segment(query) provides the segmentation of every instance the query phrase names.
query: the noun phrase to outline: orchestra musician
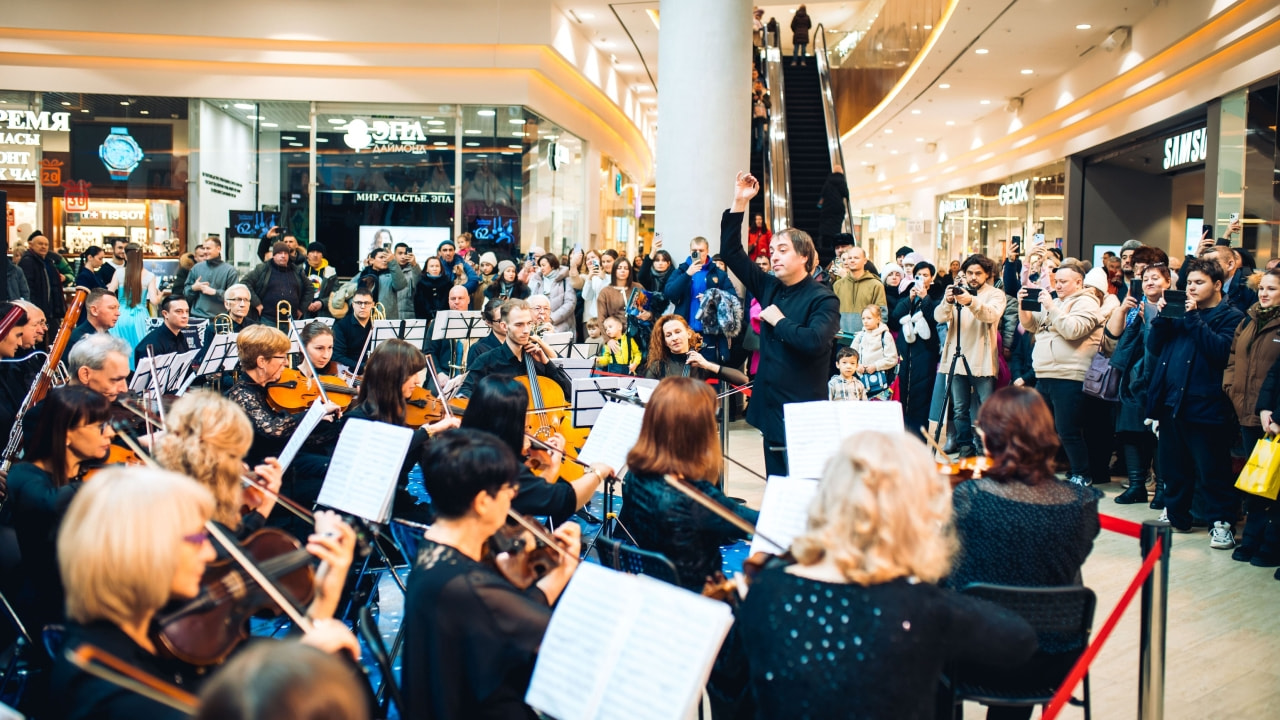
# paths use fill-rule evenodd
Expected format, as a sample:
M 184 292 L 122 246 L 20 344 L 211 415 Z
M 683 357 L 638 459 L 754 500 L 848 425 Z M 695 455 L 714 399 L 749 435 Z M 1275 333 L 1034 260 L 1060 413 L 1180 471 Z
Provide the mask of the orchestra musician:
M 334 345 L 333 360 L 352 371 L 356 371 L 372 329 L 371 317 L 375 301 L 369 289 L 362 287 L 356 290 L 349 303 L 350 309 L 343 317 L 334 323 Z
M 749 381 L 745 374 L 733 368 L 706 360 L 699 351 L 702 345 L 702 336 L 692 329 L 685 318 L 676 314 L 668 314 L 660 318 L 655 324 L 651 337 L 645 371 L 645 377 L 656 379 L 685 376 L 703 380 L 714 377 L 736 385 L 746 385 Z
M 531 294 L 527 300 L 533 316 L 531 333 L 539 339 L 546 334 L 556 332 L 556 327 L 551 320 L 552 310 L 550 298 L 545 294 Z
M 110 330 L 116 326 L 120 316 L 120 303 L 114 294 L 102 288 L 92 289 L 84 302 L 85 313 L 84 320 L 73 331 L 68 342 L 68 347 L 73 347 L 84 337 L 96 334 L 110 334 Z
M 17 374 L 16 382 L 29 387 L 33 383 L 44 364 L 44 358 L 33 351 L 45 349 L 45 340 L 49 327 L 44 311 L 32 303 L 20 299 L 13 302 L 26 312 L 28 320 L 22 334 L 22 339 L 16 354 L 25 358 L 12 363 L 11 371 Z
M 236 283 L 226 288 L 223 292 L 223 302 L 226 308 L 226 315 L 230 320 L 229 333 L 238 333 L 251 323 L 248 319 L 252 301 L 252 296 L 248 286 L 241 283 Z M 220 331 L 229 331 L 224 327 L 218 327 L 219 323 L 215 317 L 205 324 L 202 348 L 208 348 L 212 341 L 213 336 Z
M 715 392 L 706 384 L 693 378 L 667 377 L 660 382 L 646 406 L 639 439 L 627 458 L 629 470 L 623 483 L 626 500 L 618 517 L 642 549 L 661 552 L 675 565 L 681 586 L 699 593 L 708 578 L 715 575 L 722 566 L 720 547 L 743 539 L 747 533 L 714 514 L 672 486 L 663 477 L 669 473 L 690 484 L 748 522 L 755 524 L 760 513 L 725 497 L 714 485 L 720 474 L 723 462 L 715 414 L 718 405 Z
M 934 718 L 934 691 L 945 664 L 981 662 L 1011 667 L 1028 659 L 1036 647 L 1036 634 L 1024 619 L 995 605 L 939 588 L 935 583 L 946 573 L 954 544 L 948 479 L 939 474 L 925 446 L 904 432 L 865 431 L 846 439 L 827 465 L 808 513 L 807 531 L 791 544 L 795 564 L 765 567 L 755 577 L 737 613 L 733 640 L 740 643 L 754 712 L 741 714 L 758 718 L 807 717 Z
M 237 335 L 237 344 L 241 371 L 240 378 L 227 394 L 228 398 L 244 410 L 253 425 L 254 437 L 246 460 L 252 465 L 259 465 L 268 457 L 278 457 L 304 417 L 303 413 L 294 414 L 273 408 L 267 398 L 267 384 L 278 381 L 287 361 L 290 341 L 283 333 L 273 327 L 255 324 L 248 327 Z M 303 449 L 294 459 L 285 480 L 285 494 L 306 507 L 314 504 L 328 467 L 329 457 Z M 325 405 L 329 418 L 340 409 L 336 404 L 330 403 Z
M 65 647 L 73 651 L 86 643 L 107 652 L 143 672 L 193 693 L 198 689 L 199 669 L 184 662 L 160 657 L 154 618 L 171 599 L 187 600 L 198 596 L 206 566 L 217 557 L 205 525 L 212 517 L 216 503 L 207 489 L 179 474 L 152 468 L 111 468 L 94 477 L 71 504 L 57 538 L 58 566 L 66 591 L 68 620 Z M 81 670 L 60 654 L 55 657 L 51 683 L 57 717 L 75 720 L 175 719 L 185 716 L 181 712 Z M 300 641 L 329 652 L 346 651 L 357 657 L 360 651 L 353 634 L 341 623 L 312 608 L 312 629 Z M 309 541 L 307 549 L 318 556 L 329 550 Z
M 427 338 L 423 351 L 434 359 L 438 372 L 451 376 L 461 371 L 466 353 L 466 341 L 461 339 L 448 339 L 432 340 L 436 318 L 433 317 L 427 331 Z M 449 311 L 466 311 L 470 309 L 470 296 L 463 285 L 454 285 L 449 291 L 447 299 Z
M 10 362 L 0 362 L 0 441 L 8 441 L 16 415 L 29 391 L 29 384 L 24 384 L 20 363 Z M 19 305 L 0 301 L 0 326 L 3 330 L 0 334 L 0 359 L 9 360 L 14 358 L 24 340 L 25 329 L 29 322 L 27 314 Z
M 334 359 L 334 350 L 335 334 L 333 328 L 324 322 L 314 321 L 307 324 L 299 333 L 299 341 L 311 364 L 303 363 L 298 364 L 298 370 L 305 376 L 310 377 L 311 367 L 320 375 L 339 376 L 339 370 L 338 364 Z
M 148 357 L 148 347 L 157 356 L 173 353 L 184 353 L 191 350 L 187 337 L 183 331 L 187 328 L 189 320 L 189 309 L 187 300 L 183 296 L 170 294 L 160 302 L 160 313 L 163 323 L 145 335 L 134 349 L 134 367 L 143 359 Z
M 80 342 L 71 347 L 67 354 L 67 364 L 71 385 L 81 385 L 102 394 L 109 403 L 114 403 L 120 394 L 128 393 L 129 361 L 129 347 L 122 339 L 104 333 L 96 333 L 87 336 Z
M 57 571 L 54 538 L 68 504 L 81 486 L 81 475 L 85 464 L 105 458 L 115 433 L 109 424 L 110 408 L 105 397 L 85 387 L 70 386 L 52 389 L 43 400 L 38 417 L 26 428 L 23 460 L 11 466 L 7 479 L 9 498 L 5 506 L 3 523 L 14 528 L 21 556 L 22 588 L 15 603 L 24 622 L 35 628 L 61 620 L 63 609 L 63 594 Z
M 351 406 L 343 415 L 342 424 L 352 419 L 370 420 L 405 427 L 408 406 L 406 402 L 420 386 L 426 369 L 426 362 L 424 354 L 409 343 L 399 339 L 391 339 L 382 343 L 370 354 L 358 393 Z M 421 455 L 423 445 L 432 436 L 459 425 L 457 416 L 447 416 L 435 422 L 416 428 L 402 467 L 393 508 L 394 517 L 423 521 L 429 519 L 428 514 L 414 509 L 418 502 L 407 490 L 407 476 L 413 465 Z
M 491 297 L 486 303 L 482 311 L 482 316 L 491 333 L 474 342 L 468 352 L 466 362 L 468 368 L 474 365 L 475 361 L 484 353 L 506 342 L 506 327 L 502 320 L 502 306 L 506 300 Z
M 538 474 L 522 463 L 519 469 L 517 494 L 512 501 L 512 507 L 521 514 L 550 517 L 556 525 L 563 522 L 588 503 L 603 479 L 613 474 L 614 470 L 604 463 L 597 462 L 579 478 L 571 482 L 556 482 L 562 460 L 558 453 L 552 453 Z M 488 376 L 477 383 L 461 427 L 489 432 L 501 439 L 516 456 L 522 458 L 528 453 L 530 444 L 526 434 L 526 411 L 528 407 L 528 393 L 525 387 L 509 376 Z M 547 443 L 562 450 L 566 440 L 558 434 Z M 430 470 L 423 466 L 424 473 Z
M 458 397 L 471 397 L 477 383 L 483 378 L 492 374 L 513 376 L 527 374 L 525 359 L 527 354 L 532 360 L 536 374 L 551 379 L 560 385 L 566 397 L 571 395 L 571 380 L 561 367 L 550 361 L 555 355 L 546 343 L 532 334 L 533 313 L 527 300 L 508 300 L 502 305 L 501 318 L 507 329 L 506 343 L 482 355 L 469 367 L 467 377 L 458 393 Z
M 517 493 L 519 461 L 505 443 L 488 433 L 465 428 L 446 432 L 426 445 L 421 461 L 426 486 L 438 517 L 426 533 L 408 581 L 404 623 L 405 651 L 402 678 L 405 706 L 402 716 L 429 720 L 451 718 L 533 718 L 532 711 L 523 703 L 540 643 L 551 617 L 551 608 L 575 571 L 580 550 L 580 529 L 576 523 L 563 523 L 554 534 L 570 556 L 527 589 L 521 589 L 485 561 L 488 540 L 506 523 L 511 503 Z

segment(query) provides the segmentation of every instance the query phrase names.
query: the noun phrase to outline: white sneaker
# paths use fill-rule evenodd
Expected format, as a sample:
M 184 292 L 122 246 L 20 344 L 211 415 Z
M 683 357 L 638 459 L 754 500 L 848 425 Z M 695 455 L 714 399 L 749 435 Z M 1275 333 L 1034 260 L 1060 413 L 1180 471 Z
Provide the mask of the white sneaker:
M 1209 532 L 1210 542 L 1210 547 L 1216 549 L 1230 549 L 1235 547 L 1236 543 L 1230 526 L 1227 522 L 1217 521 L 1213 525 Z
M 1159 522 L 1163 522 L 1171 525 L 1172 532 L 1177 533 L 1182 533 L 1184 534 L 1193 532 L 1192 528 L 1183 529 L 1172 525 L 1169 520 L 1167 508 L 1161 511 L 1161 515 L 1158 519 Z

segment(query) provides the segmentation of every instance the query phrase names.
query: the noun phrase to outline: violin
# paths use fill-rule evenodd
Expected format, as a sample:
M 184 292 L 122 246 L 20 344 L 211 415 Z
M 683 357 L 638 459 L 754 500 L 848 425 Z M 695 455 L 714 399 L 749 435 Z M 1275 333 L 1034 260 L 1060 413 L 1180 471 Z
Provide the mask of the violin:
M 939 473 L 949 478 L 953 488 L 962 482 L 968 480 L 981 478 L 991 465 L 990 457 L 982 456 L 961 458 L 953 462 L 938 462 L 937 465 Z
M 495 569 L 521 590 L 526 589 L 560 565 L 563 558 L 575 560 L 553 535 L 533 519 L 508 509 L 508 522 L 489 539 L 485 556 L 482 561 Z M 532 547 L 527 538 L 530 534 L 533 538 Z
M 266 388 L 269 402 L 275 409 L 286 412 L 298 412 L 308 410 L 321 395 L 322 387 L 328 400 L 345 410 L 355 398 L 357 390 L 349 386 L 339 377 L 320 375 L 317 380 L 306 377 L 298 370 L 285 367 L 278 381 L 267 384 Z
M 87 482 L 96 474 L 107 467 L 115 465 L 129 465 L 133 466 L 144 465 L 143 461 L 136 452 L 128 448 L 112 444 L 107 455 L 95 464 L 95 466 L 85 471 L 82 479 Z
M 262 585 L 241 569 L 238 562 L 230 558 L 211 563 L 203 574 L 201 594 L 157 619 L 156 646 L 169 656 L 196 666 L 218 665 L 247 637 L 249 618 L 265 610 L 281 610 Z M 286 601 L 305 606 L 314 596 L 314 558 L 290 534 L 275 528 L 265 528 L 250 535 L 241 545 L 241 549 L 262 574 L 286 594 Z
M 414 388 L 412 394 L 406 401 L 406 413 L 405 422 L 406 426 L 416 428 L 426 424 L 438 422 L 448 415 L 452 409 L 447 409 L 442 401 L 426 388 L 419 386 Z

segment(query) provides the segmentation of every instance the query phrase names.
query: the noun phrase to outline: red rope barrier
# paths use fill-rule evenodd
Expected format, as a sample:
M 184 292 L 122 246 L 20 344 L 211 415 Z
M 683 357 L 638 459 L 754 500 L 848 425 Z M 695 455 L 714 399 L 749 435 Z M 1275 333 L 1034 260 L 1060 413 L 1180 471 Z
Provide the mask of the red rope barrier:
M 1114 516 L 1106 515 L 1099 513 L 1100 524 L 1102 529 L 1126 535 L 1135 538 L 1140 538 L 1142 524 Z
M 1041 720 L 1053 720 L 1068 702 L 1076 686 L 1081 682 L 1089 667 L 1141 586 L 1153 570 L 1155 563 L 1163 553 L 1163 540 L 1158 537 L 1139 571 L 1094 639 L 1078 659 L 1071 671 L 1061 685 L 1043 715 Z

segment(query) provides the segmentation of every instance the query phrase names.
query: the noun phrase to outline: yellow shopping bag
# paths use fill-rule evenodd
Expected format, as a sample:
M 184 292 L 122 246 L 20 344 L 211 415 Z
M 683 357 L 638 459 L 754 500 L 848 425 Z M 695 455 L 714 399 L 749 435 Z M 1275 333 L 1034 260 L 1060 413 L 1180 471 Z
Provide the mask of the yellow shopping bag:
M 1268 436 L 1258 441 L 1235 485 L 1240 490 L 1274 500 L 1280 495 L 1280 451 L 1275 438 Z

